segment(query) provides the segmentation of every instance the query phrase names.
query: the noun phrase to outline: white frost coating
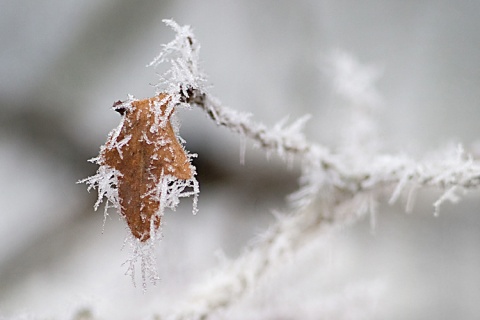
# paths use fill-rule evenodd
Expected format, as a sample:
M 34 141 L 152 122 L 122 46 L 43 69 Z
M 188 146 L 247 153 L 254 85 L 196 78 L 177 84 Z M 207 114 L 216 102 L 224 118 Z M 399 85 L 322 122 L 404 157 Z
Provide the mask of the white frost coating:
M 179 26 L 175 21 L 166 19 L 162 21 L 164 22 L 176 32 L 176 38 L 169 43 L 165 45 L 159 55 L 152 60 L 147 66 L 151 66 L 155 67 L 162 63 L 167 63 L 171 66 L 164 74 L 160 75 L 159 83 L 156 85 L 158 94 L 161 92 L 168 93 L 171 98 L 170 105 L 184 105 L 180 96 L 189 97 L 188 89 L 205 89 L 206 77 L 201 71 L 199 64 L 199 52 L 200 48 L 192 31 L 189 25 Z
M 94 206 L 95 212 L 103 201 L 104 197 L 107 201 L 104 209 L 105 218 L 108 214 L 109 207 L 120 208 L 117 185 L 118 187 L 118 178 L 122 176 L 120 172 L 108 166 L 104 165 L 100 165 L 95 175 L 82 180 L 78 181 L 78 183 L 86 183 L 88 186 L 87 190 L 89 191 L 92 189 L 97 189 L 98 195 L 97 201 Z M 90 162 L 98 164 L 98 158 L 94 158 L 89 160 Z
M 125 138 L 120 141 L 115 142 L 112 146 L 113 147 L 117 150 L 121 159 L 123 159 L 123 154 L 122 150 L 121 150 L 124 145 L 127 145 L 131 138 L 131 135 L 126 135 Z
M 168 103 L 166 108 L 164 112 L 163 113 L 161 107 L 168 102 L 169 97 L 165 96 L 162 100 L 153 102 L 154 118 L 154 122 L 150 128 L 149 130 L 153 133 L 158 131 L 160 127 L 161 128 L 164 128 L 169 120 L 170 117 L 174 111 L 174 105 L 170 103 Z
M 125 274 L 131 277 L 134 287 L 136 284 L 136 271 L 139 266 L 142 282 L 142 287 L 143 291 L 147 291 L 147 282 L 152 283 L 154 286 L 160 278 L 158 274 L 156 266 L 157 264 L 155 252 L 156 245 L 161 237 L 161 233 L 153 231 L 154 227 L 152 222 L 151 232 L 154 236 L 149 239 L 145 242 L 142 242 L 129 233 L 124 242 L 124 246 L 128 244 L 131 247 L 132 253 L 131 257 L 125 262 L 122 264 L 128 266 Z
M 405 187 L 408 181 L 413 174 L 413 172 L 408 172 L 407 170 L 400 179 L 397 185 L 388 202 L 391 205 L 393 205 L 398 199 Z
M 198 181 L 194 178 L 187 180 L 182 180 L 170 175 L 161 175 L 160 181 L 156 181 L 156 187 L 147 194 L 145 196 L 153 194 L 160 203 L 159 215 L 163 216 L 165 208 L 175 211 L 179 203 L 181 198 L 193 196 L 193 206 L 192 213 L 195 214 L 198 212 L 197 203 L 198 203 L 199 187 Z M 193 174 L 195 175 L 194 167 L 192 165 Z M 152 179 L 156 179 L 156 177 L 152 177 Z
M 127 243 L 132 249 L 132 256 L 123 264 L 127 266 L 126 275 L 130 275 L 135 286 L 136 270 L 139 264 L 143 290 L 146 291 L 147 287 L 147 281 L 155 285 L 159 277 L 156 266 L 156 260 L 155 249 L 158 242 L 162 238 L 160 230 L 155 229 L 154 223 L 154 219 L 151 219 L 150 233 L 150 237 L 146 242 L 142 242 L 130 233 L 126 237 L 124 246 Z M 198 212 L 197 203 L 198 205 L 199 186 L 198 181 L 194 178 L 187 180 L 180 180 L 173 176 L 162 174 L 154 189 L 144 196 L 154 194 L 155 198 L 160 202 L 160 206 L 156 214 L 160 217 L 164 216 L 165 209 L 175 210 L 179 203 L 181 198 L 193 196 L 192 212 L 194 215 Z
M 435 216 L 439 216 L 440 207 L 444 202 L 449 201 L 453 203 L 457 203 L 460 199 L 460 198 L 455 192 L 457 191 L 458 187 L 456 186 L 452 186 L 443 193 L 439 199 L 435 201 L 433 205 L 435 210 L 434 212 Z

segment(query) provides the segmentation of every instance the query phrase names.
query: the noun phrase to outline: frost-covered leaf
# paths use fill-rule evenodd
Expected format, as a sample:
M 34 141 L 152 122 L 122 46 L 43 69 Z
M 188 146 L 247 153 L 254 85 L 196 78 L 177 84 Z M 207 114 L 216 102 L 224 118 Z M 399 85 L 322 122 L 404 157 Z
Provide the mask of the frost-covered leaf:
M 195 169 L 190 163 L 191 156 L 187 154 L 176 135 L 169 120 L 173 111 L 173 107 L 169 105 L 169 96 L 162 94 L 155 97 L 143 100 L 130 99 L 125 102 L 118 102 L 114 103 L 114 109 L 122 115 L 122 120 L 119 126 L 111 132 L 106 143 L 95 162 L 100 165 L 97 175 L 84 180 L 92 186 L 99 187 L 99 199 L 97 203 L 106 195 L 108 200 L 119 209 L 120 213 L 125 219 L 134 237 L 143 242 L 147 241 L 159 228 L 164 208 L 176 209 L 178 198 L 198 193 L 198 185 L 194 179 Z M 191 187 L 195 188 L 193 192 L 186 190 Z

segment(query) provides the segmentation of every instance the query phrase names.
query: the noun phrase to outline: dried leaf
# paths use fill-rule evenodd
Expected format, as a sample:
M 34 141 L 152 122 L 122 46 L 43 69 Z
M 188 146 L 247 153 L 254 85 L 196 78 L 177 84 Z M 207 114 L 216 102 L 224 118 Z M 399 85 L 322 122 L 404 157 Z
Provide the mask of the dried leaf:
M 193 178 L 193 171 L 187 154 L 177 138 L 170 122 L 170 117 L 173 110 L 167 110 L 169 96 L 162 94 L 155 97 L 143 100 L 130 101 L 125 103 L 117 102 L 113 106 L 123 117 L 121 126 L 111 134 L 100 155 L 99 163 L 113 168 L 119 172 L 118 183 L 118 194 L 121 214 L 126 220 L 133 235 L 143 242 L 150 238 L 152 230 L 157 230 L 160 226 L 161 217 L 160 198 L 157 187 L 163 175 L 170 175 L 178 179 L 187 180 Z

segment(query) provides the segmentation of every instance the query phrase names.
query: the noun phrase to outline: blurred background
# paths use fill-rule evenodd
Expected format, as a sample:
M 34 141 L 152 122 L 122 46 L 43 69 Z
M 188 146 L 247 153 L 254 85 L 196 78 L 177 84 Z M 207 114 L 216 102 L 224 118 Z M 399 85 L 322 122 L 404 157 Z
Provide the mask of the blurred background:
M 160 21 L 167 17 L 192 26 L 201 46 L 201 58 L 213 92 L 223 103 L 240 111 L 253 113 L 256 120 L 272 125 L 288 115 L 292 120 L 307 113 L 313 115 L 305 130 L 311 140 L 334 147 L 343 128 L 348 111 L 332 91 L 331 81 L 322 70 L 326 58 L 336 49 L 350 53 L 362 63 L 378 67 L 383 72 L 376 84 L 383 101 L 378 114 L 379 128 L 386 150 L 421 156 L 448 143 L 462 141 L 468 148 L 477 144 L 480 114 L 480 1 L 312 1 L 181 1 L 64 1 L 0 0 L 0 319 L 73 319 L 77 315 L 91 314 L 97 319 L 143 319 L 183 298 L 192 284 L 202 280 L 205 273 L 215 264 L 218 250 L 234 258 L 248 241 L 275 220 L 270 211 L 285 209 L 285 196 L 296 189 L 297 172 L 276 159 L 267 161 L 262 153 L 247 144 L 246 165 L 240 165 L 240 139 L 207 119 L 199 110 L 180 111 L 182 137 L 187 141 L 187 149 L 200 155 L 195 161 L 201 188 L 198 216 L 191 215 L 191 199 L 185 199 L 178 210 L 164 217 L 164 237 L 158 248 L 159 283 L 144 294 L 139 286 L 134 288 L 123 264 L 130 255 L 129 247 L 122 248 L 127 229 L 113 212 L 103 226 L 103 211 L 93 212 L 96 195 L 75 182 L 94 173 L 97 168 L 86 160 L 96 156 L 109 131 L 118 125 L 119 115 L 109 109 L 113 102 L 132 94 L 141 99 L 154 94 L 155 70 L 144 67 L 175 34 Z M 253 319 L 318 319 L 326 309 L 346 311 L 337 319 L 478 319 L 480 315 L 480 204 L 478 193 L 472 193 L 458 205 L 445 204 L 439 217 L 434 217 L 432 204 L 438 194 L 422 193 L 412 214 L 403 213 L 404 206 L 381 206 L 374 230 L 368 220 L 346 228 L 321 245 L 311 245 L 284 271 L 282 278 L 242 304 L 237 314 Z M 358 297 L 373 297 L 367 303 L 368 315 L 348 313 L 353 290 Z M 346 296 L 344 305 L 325 304 L 330 296 Z

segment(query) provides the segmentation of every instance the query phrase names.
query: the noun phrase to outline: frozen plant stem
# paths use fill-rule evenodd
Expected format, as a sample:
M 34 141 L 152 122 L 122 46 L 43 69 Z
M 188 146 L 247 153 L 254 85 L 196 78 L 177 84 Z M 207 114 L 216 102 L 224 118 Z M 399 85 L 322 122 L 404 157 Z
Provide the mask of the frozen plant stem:
M 268 154 L 275 153 L 284 159 L 298 158 L 302 163 L 305 178 L 312 175 L 330 176 L 329 183 L 339 191 L 355 194 L 359 192 L 369 192 L 388 187 L 397 186 L 389 204 L 394 203 L 407 185 L 418 187 L 435 187 L 446 190 L 449 194 L 453 192 L 450 188 L 460 188 L 465 190 L 476 189 L 480 186 L 480 163 L 464 152 L 461 146 L 447 157 L 440 160 L 436 159 L 419 162 L 404 156 L 381 154 L 374 155 L 369 158 L 369 165 L 357 170 L 358 165 L 351 166 L 358 160 L 349 158 L 342 154 L 332 152 L 328 148 L 309 142 L 300 131 L 307 118 L 302 118 L 288 127 L 281 127 L 270 129 L 260 123 L 253 122 L 248 114 L 242 114 L 221 105 L 219 101 L 205 93 L 190 89 L 186 102 L 199 106 L 218 125 L 226 127 L 232 131 L 249 138 Z M 358 156 L 359 161 L 363 161 L 365 157 Z
M 171 319 L 205 319 L 219 309 L 228 307 L 252 289 L 266 273 L 277 265 L 288 255 L 292 254 L 312 237 L 319 237 L 338 226 L 349 224 L 368 214 L 374 214 L 382 196 L 391 195 L 390 203 L 394 204 L 403 192 L 408 193 L 408 209 L 412 206 L 414 195 L 418 190 L 434 187 L 446 192 L 435 203 L 435 212 L 445 200 L 457 200 L 455 190 L 477 190 L 480 185 L 480 164 L 460 149 L 440 159 L 429 159 L 419 162 L 405 156 L 366 152 L 353 155 L 347 150 L 333 151 L 323 146 L 308 141 L 301 132 L 307 117 L 302 118 L 287 127 L 283 122 L 273 128 L 252 121 L 251 115 L 238 112 L 224 106 L 197 82 L 177 82 L 178 102 L 199 107 L 217 124 L 251 140 L 268 155 L 276 154 L 286 161 L 296 159 L 301 163 L 300 189 L 289 197 L 295 209 L 292 213 L 278 220 L 254 245 L 247 247 L 243 254 L 235 260 L 226 262 L 214 272 L 215 276 L 198 285 L 199 289 L 180 308 Z M 183 39 L 178 31 L 175 41 L 191 48 L 179 50 L 176 54 L 186 61 L 183 65 L 196 66 L 187 71 L 191 79 L 205 79 L 198 66 L 198 48 L 193 33 L 189 32 Z M 160 56 L 165 57 L 173 53 L 164 51 Z M 355 152 L 362 152 L 357 145 Z M 374 124 L 374 118 L 367 121 Z
M 464 154 L 461 148 L 446 158 L 417 162 L 407 157 L 380 154 L 370 157 L 367 165 L 362 157 L 354 158 L 330 151 L 324 147 L 308 142 L 297 129 L 302 126 L 293 126 L 296 130 L 283 129 L 276 131 L 251 121 L 248 116 L 224 107 L 215 99 L 210 98 L 207 93 L 191 90 L 187 102 L 196 105 L 205 111 L 216 123 L 251 139 L 268 154 L 275 153 L 285 159 L 296 157 L 302 164 L 301 188 L 289 198 L 296 208 L 294 212 L 281 218 L 263 234 L 255 244 L 246 248 L 243 254 L 238 259 L 226 262 L 215 271 L 213 277 L 198 285 L 191 298 L 180 308 L 172 319 L 205 319 L 219 309 L 227 307 L 252 290 L 265 274 L 298 250 L 313 237 L 322 237 L 337 228 L 354 222 L 368 214 L 375 214 L 376 204 L 383 195 L 391 195 L 390 204 L 394 203 L 404 191 L 408 190 L 409 198 L 420 189 L 432 187 L 445 190 L 444 194 L 434 203 L 436 213 L 445 200 L 455 201 L 459 200 L 454 192 L 459 189 L 468 190 L 478 189 L 480 185 L 480 164 Z
M 296 252 L 313 238 L 320 238 L 339 227 L 347 225 L 369 214 L 376 215 L 377 205 L 385 196 L 389 196 L 391 205 L 408 193 L 407 210 L 411 209 L 416 192 L 426 188 L 436 188 L 444 192 L 433 205 L 436 214 L 444 201 L 459 201 L 458 191 L 478 190 L 480 186 L 480 163 L 470 156 L 460 147 L 442 157 L 417 161 L 408 156 L 384 154 L 378 151 L 361 150 L 362 146 L 346 147 L 333 150 L 307 140 L 302 131 L 308 117 L 304 117 L 288 125 L 283 120 L 272 128 L 252 120 L 251 115 L 235 111 L 222 105 L 220 101 L 210 94 L 206 85 L 206 77 L 199 66 L 199 46 L 189 26 L 180 26 L 170 19 L 166 22 L 176 33 L 175 37 L 150 64 L 154 67 L 162 63 L 170 64 L 170 70 L 160 75 L 156 96 L 141 103 L 132 99 L 116 106 L 123 116 L 121 125 L 111 133 L 109 141 L 94 161 L 100 165 L 98 174 L 83 181 L 98 189 L 99 196 L 96 206 L 106 197 L 109 203 L 121 211 L 138 242 L 144 242 L 149 249 L 159 237 L 157 231 L 165 208 L 175 209 L 181 197 L 194 195 L 194 212 L 199 189 L 195 177 L 195 169 L 189 162 L 192 156 L 185 152 L 176 139 L 176 131 L 168 128 L 170 115 L 176 108 L 198 106 L 218 125 L 225 127 L 245 138 L 251 139 L 255 146 L 265 151 L 268 156 L 275 154 L 286 162 L 298 161 L 301 169 L 298 190 L 289 196 L 292 212 L 281 217 L 252 245 L 247 247 L 242 255 L 234 260 L 225 262 L 215 272 L 215 276 L 200 284 L 199 289 L 167 319 L 205 319 L 220 309 L 229 307 L 254 288 L 267 273 Z M 153 213 L 129 218 L 123 211 L 129 205 L 122 203 L 131 190 L 121 184 L 131 172 L 116 166 L 131 156 L 131 140 L 144 143 L 139 150 L 147 150 L 153 143 L 153 147 L 147 158 L 163 163 L 162 170 L 150 176 L 153 170 L 135 169 L 132 177 L 148 177 L 138 182 L 143 205 L 136 206 Z M 142 119 L 142 114 L 129 118 L 141 104 L 151 116 L 145 119 L 147 131 L 139 133 L 135 131 L 134 119 Z M 138 259 L 152 263 L 153 250 L 143 250 L 136 246 L 132 264 Z M 129 162 L 141 163 L 141 168 L 148 167 L 144 156 Z M 337 83 L 338 87 L 350 89 L 346 92 L 357 92 L 350 82 L 347 87 Z M 376 121 L 369 113 L 365 118 L 365 124 L 372 124 Z M 359 77 L 363 89 L 369 87 L 364 80 L 373 77 Z M 375 94 L 363 102 L 377 101 Z M 365 132 L 374 132 L 370 128 L 358 127 Z M 147 274 L 156 274 L 147 267 Z M 344 77 L 337 77 L 338 81 L 346 81 Z M 151 217 L 144 221 L 141 217 Z

